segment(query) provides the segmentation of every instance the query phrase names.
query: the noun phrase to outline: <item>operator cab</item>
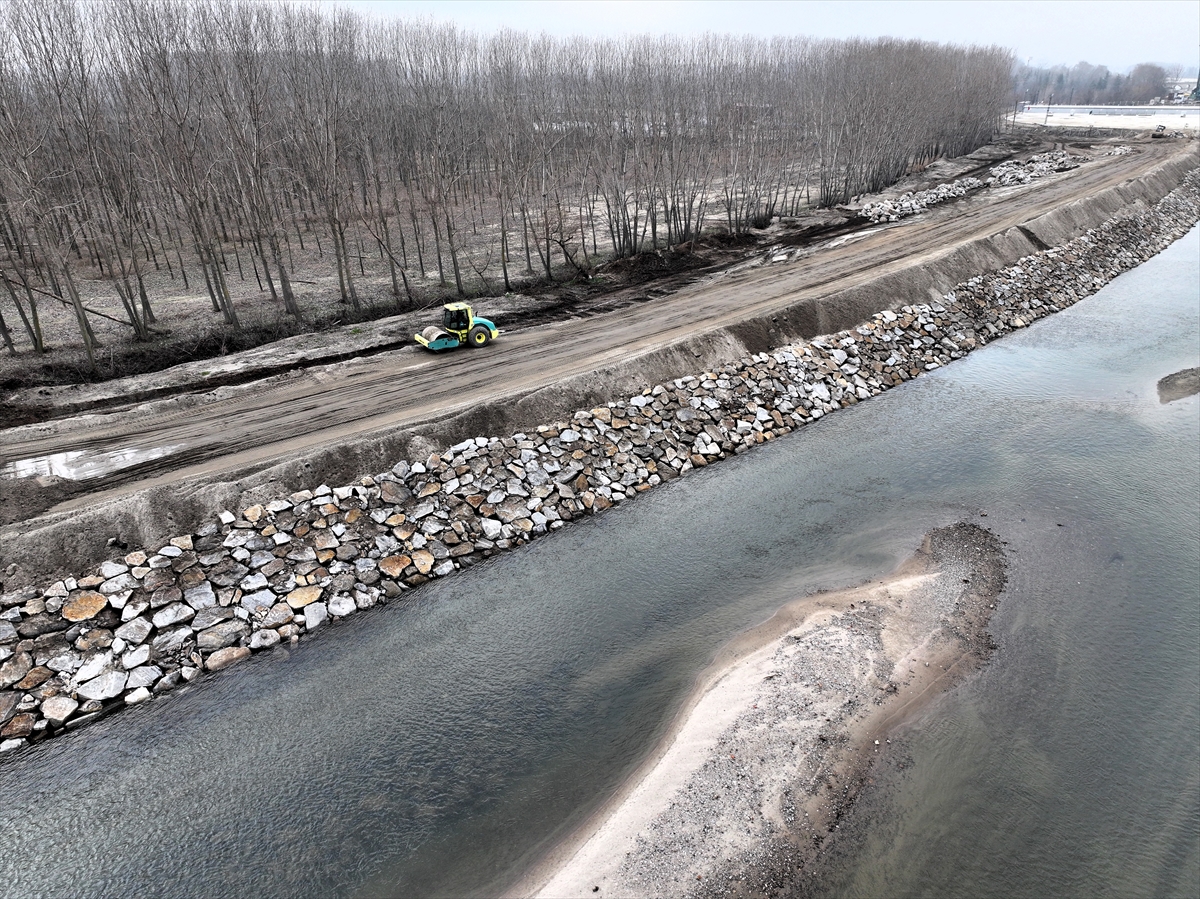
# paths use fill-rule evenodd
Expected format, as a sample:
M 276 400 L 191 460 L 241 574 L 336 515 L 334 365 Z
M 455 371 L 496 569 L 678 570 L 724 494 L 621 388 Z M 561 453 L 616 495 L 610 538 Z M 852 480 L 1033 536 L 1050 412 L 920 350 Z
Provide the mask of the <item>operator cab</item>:
M 444 311 L 443 328 L 449 331 L 465 331 L 470 327 L 471 319 L 469 311 L 455 304 L 455 306 L 446 306 Z

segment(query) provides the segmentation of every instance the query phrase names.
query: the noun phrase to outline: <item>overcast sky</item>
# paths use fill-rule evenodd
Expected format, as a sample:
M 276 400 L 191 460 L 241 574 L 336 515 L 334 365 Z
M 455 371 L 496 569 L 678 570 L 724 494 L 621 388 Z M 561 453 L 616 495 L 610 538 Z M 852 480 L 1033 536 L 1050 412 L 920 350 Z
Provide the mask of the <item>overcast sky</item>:
M 817 37 L 888 36 L 967 44 L 997 44 L 1013 49 L 1019 58 L 1037 65 L 1072 64 L 1084 60 L 1121 72 L 1140 62 L 1158 62 L 1193 67 L 1200 63 L 1200 2 L 1193 0 L 911 0 L 907 2 L 867 0 L 735 0 L 425 0 L 336 0 L 376 16 L 421 17 L 452 21 L 480 33 L 506 28 L 562 35 L 584 34 L 667 33 L 694 34 L 708 31 L 760 35 L 804 35 Z

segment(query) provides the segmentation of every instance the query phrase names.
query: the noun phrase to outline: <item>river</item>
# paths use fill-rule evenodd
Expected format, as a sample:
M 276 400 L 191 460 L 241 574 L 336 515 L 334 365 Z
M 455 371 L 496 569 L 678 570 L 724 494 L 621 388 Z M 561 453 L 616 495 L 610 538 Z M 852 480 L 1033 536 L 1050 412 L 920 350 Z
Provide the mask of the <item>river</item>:
M 836 895 L 1196 895 L 1200 890 L 1200 407 L 1196 396 L 1161 405 L 1154 387 L 1159 377 L 1200 363 L 1200 228 L 1081 304 L 945 368 L 522 549 L 418 590 L 414 600 L 368 611 L 326 628 L 292 650 L 261 656 L 179 692 L 0 761 L 0 896 L 86 895 L 453 896 L 496 893 L 601 803 L 650 750 L 701 670 L 725 641 L 800 594 L 879 577 L 909 555 L 927 530 L 965 517 L 990 527 L 1010 545 L 1010 583 L 990 626 L 1000 648 L 987 669 L 936 702 L 901 733 L 899 747 L 853 813 L 814 891 Z

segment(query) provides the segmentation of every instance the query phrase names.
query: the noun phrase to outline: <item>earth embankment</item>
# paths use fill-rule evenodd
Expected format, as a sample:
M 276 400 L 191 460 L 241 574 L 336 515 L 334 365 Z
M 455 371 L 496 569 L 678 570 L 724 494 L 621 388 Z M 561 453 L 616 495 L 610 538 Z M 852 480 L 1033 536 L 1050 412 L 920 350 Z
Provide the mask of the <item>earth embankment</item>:
M 0 535 L 0 560 L 12 585 L 95 564 L 118 546 L 146 545 L 192 529 L 217 510 L 242 506 L 324 482 L 343 484 L 401 458 L 416 458 L 470 436 L 519 430 L 624 393 L 799 339 L 848 327 L 880 310 L 936 298 L 955 284 L 1076 236 L 1122 210 L 1144 210 L 1171 190 L 1197 162 L 1196 144 L 1147 144 L 1134 154 L 1095 158 L 1080 168 L 1036 183 L 978 193 L 909 220 L 832 239 L 825 244 L 734 267 L 664 298 L 590 318 L 570 318 L 535 329 L 508 334 L 484 351 L 434 356 L 409 348 L 200 395 L 188 395 L 6 431 L 5 457 L 18 460 L 69 452 L 104 459 L 120 453 L 142 453 L 147 461 L 88 480 L 65 484 L 49 479 L 0 480 L 8 524 Z

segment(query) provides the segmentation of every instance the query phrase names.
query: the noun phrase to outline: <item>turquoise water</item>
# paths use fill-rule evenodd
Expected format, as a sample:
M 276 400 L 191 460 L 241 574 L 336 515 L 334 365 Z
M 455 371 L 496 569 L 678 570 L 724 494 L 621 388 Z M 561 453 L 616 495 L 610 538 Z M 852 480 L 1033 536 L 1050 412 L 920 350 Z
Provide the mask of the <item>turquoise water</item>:
M 696 676 L 726 640 L 800 594 L 880 576 L 909 555 L 928 529 L 967 517 L 992 527 L 1011 548 L 1010 586 L 991 625 L 1000 650 L 983 674 L 942 698 L 905 731 L 894 758 L 854 814 L 818 890 L 841 895 L 1196 895 L 1200 889 L 1200 410 L 1197 396 L 1161 406 L 1154 387 L 1158 377 L 1200 363 L 1200 230 L 1074 308 L 927 376 L 499 559 L 418 591 L 416 601 L 376 609 L 330 627 L 289 652 L 266 656 L 0 763 L 0 895 L 130 895 L 393 896 L 490 894 L 503 887 L 615 789 L 663 731 Z

